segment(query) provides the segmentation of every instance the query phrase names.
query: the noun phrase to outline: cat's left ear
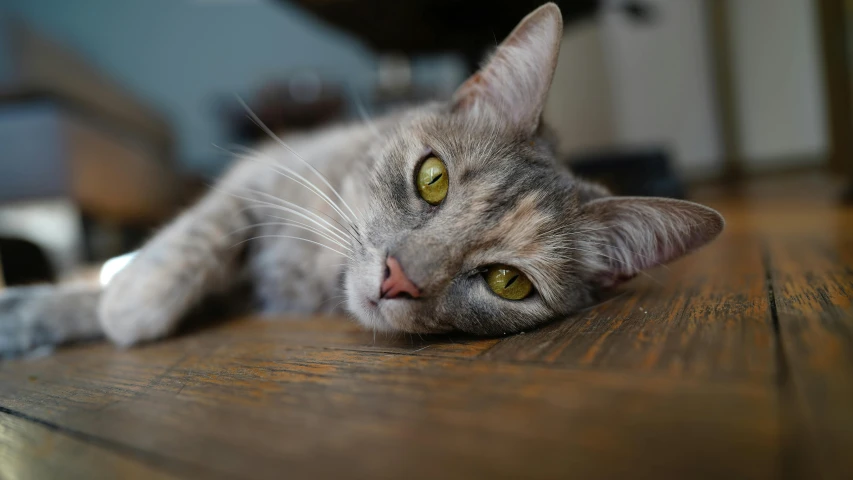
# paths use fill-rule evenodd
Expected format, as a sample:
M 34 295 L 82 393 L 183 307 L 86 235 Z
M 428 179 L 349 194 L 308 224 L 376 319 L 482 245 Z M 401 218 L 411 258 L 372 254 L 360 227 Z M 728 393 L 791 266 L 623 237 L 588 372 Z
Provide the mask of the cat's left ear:
M 713 209 L 692 202 L 670 199 L 646 197 L 608 197 L 590 201 L 581 207 L 586 221 L 587 241 L 581 240 L 584 268 L 588 280 L 602 287 L 609 287 L 631 278 L 643 270 L 672 261 L 704 245 L 714 239 L 724 229 L 724 221 L 721 215 Z
M 556 67 L 562 33 L 562 18 L 559 8 L 552 2 L 540 7 L 523 19 L 497 49 L 486 65 L 464 83 L 456 92 L 453 99 L 454 111 L 477 111 L 484 107 L 493 109 L 523 134 L 530 135 L 536 132 Z

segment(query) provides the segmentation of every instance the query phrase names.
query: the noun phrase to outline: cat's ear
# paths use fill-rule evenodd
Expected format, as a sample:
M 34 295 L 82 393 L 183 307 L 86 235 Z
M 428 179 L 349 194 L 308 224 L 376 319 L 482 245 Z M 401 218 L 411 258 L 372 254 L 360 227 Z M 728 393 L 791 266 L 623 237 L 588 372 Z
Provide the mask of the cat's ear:
M 454 111 L 477 111 L 484 107 L 492 108 L 522 133 L 532 135 L 537 129 L 556 67 L 562 33 L 562 17 L 559 9 L 554 3 L 548 3 L 528 14 L 496 50 L 487 63 L 458 89 L 453 98 Z
M 712 209 L 695 203 L 675 199 L 630 197 L 612 197 L 593 200 L 580 207 L 588 221 L 587 242 L 581 241 L 583 245 L 585 270 L 589 280 L 603 287 L 609 287 L 634 277 L 642 270 L 674 260 L 704 245 L 714 239 L 723 229 L 724 221 L 721 215 Z
M 601 184 L 596 182 L 581 179 L 577 178 L 575 184 L 578 197 L 579 203 L 584 204 L 600 198 L 612 197 L 613 193 L 608 188 Z

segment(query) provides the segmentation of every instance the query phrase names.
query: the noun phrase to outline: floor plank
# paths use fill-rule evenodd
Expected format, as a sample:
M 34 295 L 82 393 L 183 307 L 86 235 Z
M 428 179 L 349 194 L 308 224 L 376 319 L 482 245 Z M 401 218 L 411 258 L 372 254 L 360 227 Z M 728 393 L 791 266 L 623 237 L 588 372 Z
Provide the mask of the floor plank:
M 263 337 L 276 340 L 280 345 L 331 348 L 346 350 L 464 358 L 474 357 L 494 346 L 501 339 L 476 337 L 457 334 L 452 336 L 396 334 L 369 331 L 349 319 L 334 316 L 318 317 L 304 317 L 283 319 L 289 324 L 283 329 L 279 318 L 267 319 L 249 318 L 229 322 L 214 329 L 206 330 L 196 334 L 199 342 L 205 342 L 209 335 L 218 343 L 223 335 L 234 339 Z
M 250 469 L 254 478 L 275 478 L 284 470 L 303 478 L 345 475 L 367 478 L 496 476 L 502 478 L 607 477 L 637 474 L 669 477 L 714 478 L 730 475 L 746 478 L 772 478 L 776 472 L 778 435 L 773 392 L 747 384 L 719 384 L 646 375 L 611 374 L 458 359 L 280 346 L 276 341 L 256 339 L 187 355 L 170 364 L 151 369 L 149 360 L 163 355 L 162 345 L 117 354 L 107 349 L 90 350 L 85 368 L 78 367 L 83 352 L 25 364 L 0 372 L 0 391 L 9 392 L 26 375 L 40 378 L 3 400 L 8 406 L 64 427 L 190 465 L 205 474 L 241 475 Z
M 828 181 L 813 178 L 713 192 L 702 198 L 722 211 L 729 224 L 721 239 L 694 255 L 624 286 L 622 295 L 571 318 L 520 335 L 499 338 L 376 336 L 344 318 L 241 319 L 129 351 L 99 343 L 63 349 L 46 358 L 0 362 L 0 461 L 0 474 L 24 478 L 63 474 L 63 478 L 144 474 L 202 478 L 339 478 L 522 478 L 845 478 L 853 468 L 846 453 L 853 450 L 853 241 L 853 209 L 835 206 Z M 41 458 L 48 444 L 50 460 Z
M 556 364 L 575 367 L 661 373 L 677 377 L 717 379 L 749 379 L 770 384 L 776 372 L 772 326 L 760 242 L 755 236 L 726 233 L 712 245 L 666 269 L 660 268 L 652 272 L 652 278 L 642 277 L 625 286 L 623 294 L 569 320 L 556 323 L 536 331 L 506 339 L 484 353 L 483 358 Z
M 768 255 L 782 345 L 785 355 L 785 367 L 790 378 L 788 386 L 799 411 L 804 416 L 810 442 L 819 467 L 826 478 L 849 478 L 853 469 L 853 368 L 853 281 L 853 230 L 842 235 L 834 236 L 810 235 L 806 238 L 773 238 L 768 241 Z
M 78 439 L 27 419 L 20 418 L 4 413 L 0 413 L 0 478 L 11 479 L 83 478 L 92 479 L 166 479 L 175 477 L 133 459 L 93 445 L 89 442 Z

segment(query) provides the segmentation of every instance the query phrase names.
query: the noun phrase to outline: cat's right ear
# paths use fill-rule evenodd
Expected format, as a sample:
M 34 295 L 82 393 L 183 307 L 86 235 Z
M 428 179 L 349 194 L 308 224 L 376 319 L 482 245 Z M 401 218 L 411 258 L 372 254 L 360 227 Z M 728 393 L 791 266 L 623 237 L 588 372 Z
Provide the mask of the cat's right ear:
M 587 244 L 580 250 L 591 254 L 582 260 L 587 279 L 601 287 L 609 287 L 631 278 L 642 270 L 672 261 L 710 242 L 722 231 L 724 224 L 722 216 L 713 209 L 691 202 L 672 199 L 648 197 L 611 197 L 594 199 L 580 207 L 587 223 Z
M 596 199 L 608 197 L 612 197 L 613 193 L 608 188 L 601 184 L 594 182 L 577 178 L 575 185 L 575 189 L 577 193 L 578 199 L 581 204 L 584 204 Z
M 492 109 L 523 134 L 531 135 L 536 132 L 555 71 L 562 33 L 562 18 L 559 7 L 549 2 L 528 15 L 520 23 L 500 45 L 484 67 L 467 80 L 457 91 L 453 98 L 453 111 L 470 111 L 477 112 L 485 108 Z

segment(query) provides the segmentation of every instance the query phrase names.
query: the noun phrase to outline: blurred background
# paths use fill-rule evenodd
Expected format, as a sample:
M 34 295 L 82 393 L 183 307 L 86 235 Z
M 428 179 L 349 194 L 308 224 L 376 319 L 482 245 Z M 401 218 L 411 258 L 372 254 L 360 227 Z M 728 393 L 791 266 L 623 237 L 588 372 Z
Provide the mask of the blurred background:
M 347 0 L 4 0 L 0 5 L 0 260 L 7 285 L 64 278 L 85 266 L 139 246 L 156 228 L 199 195 L 230 161 L 215 145 L 246 144 L 262 136 L 236 103 L 235 94 L 246 100 L 269 126 L 282 133 L 382 112 L 399 104 L 449 97 L 495 43 L 541 1 Z M 853 58 L 853 0 L 568 0 L 560 2 L 566 25 L 559 65 L 545 117 L 560 135 L 562 153 L 580 174 L 601 180 L 620 193 L 685 197 L 696 185 L 719 184 L 734 189 L 748 179 L 776 175 L 828 175 L 853 178 L 853 118 L 850 77 Z

